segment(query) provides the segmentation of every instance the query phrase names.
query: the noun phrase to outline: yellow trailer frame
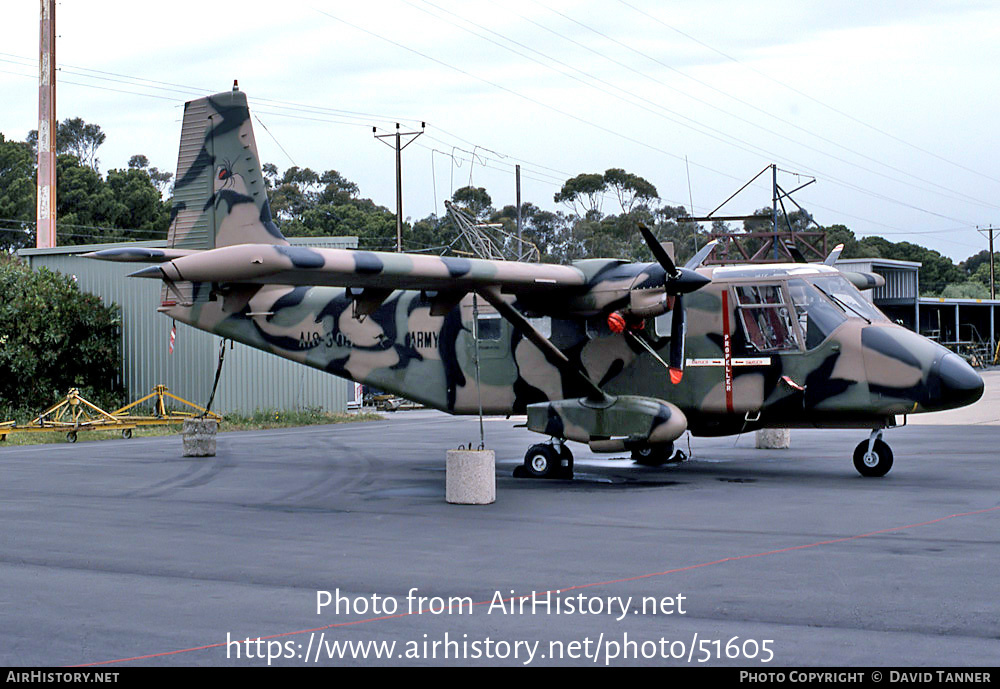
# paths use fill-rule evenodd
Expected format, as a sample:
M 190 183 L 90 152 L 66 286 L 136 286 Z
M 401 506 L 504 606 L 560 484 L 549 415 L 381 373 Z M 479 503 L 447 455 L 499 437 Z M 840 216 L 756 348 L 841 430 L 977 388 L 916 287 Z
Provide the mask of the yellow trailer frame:
M 183 422 L 186 418 L 205 417 L 211 418 L 219 422 L 223 421 L 220 416 L 202 407 L 170 393 L 168 387 L 163 385 L 156 385 L 149 394 L 111 413 L 114 417 L 137 425 L 148 426 Z M 130 410 L 155 397 L 156 399 L 153 408 L 153 415 L 144 415 L 132 416 Z M 166 409 L 165 397 L 202 412 L 199 414 Z
M 65 432 L 68 443 L 76 442 L 78 431 L 119 430 L 123 439 L 131 438 L 133 430 L 141 426 L 154 426 L 181 423 L 186 419 L 198 416 L 206 416 L 221 422 L 220 416 L 170 393 L 165 385 L 156 385 L 150 394 L 113 412 L 106 412 L 81 396 L 76 388 L 71 389 L 65 398 L 44 411 L 26 425 L 18 426 L 15 421 L 0 422 L 0 441 L 5 440 L 7 435 L 14 433 Z M 166 408 L 165 398 L 169 398 L 200 411 L 200 414 L 170 410 Z M 153 415 L 131 415 L 130 410 L 155 397 Z

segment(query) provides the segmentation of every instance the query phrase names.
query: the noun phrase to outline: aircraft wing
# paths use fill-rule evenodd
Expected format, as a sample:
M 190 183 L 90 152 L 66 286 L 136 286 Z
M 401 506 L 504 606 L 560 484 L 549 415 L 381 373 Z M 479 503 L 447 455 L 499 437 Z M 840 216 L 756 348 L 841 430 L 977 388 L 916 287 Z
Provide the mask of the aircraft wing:
M 217 248 L 171 259 L 132 274 L 133 276 L 176 281 L 298 285 L 385 289 L 469 291 L 485 285 L 498 285 L 506 293 L 538 293 L 565 288 L 583 288 L 587 284 L 583 272 L 572 266 L 536 264 L 455 257 L 443 257 L 396 253 L 255 244 L 246 244 Z M 94 258 L 122 259 L 98 255 Z

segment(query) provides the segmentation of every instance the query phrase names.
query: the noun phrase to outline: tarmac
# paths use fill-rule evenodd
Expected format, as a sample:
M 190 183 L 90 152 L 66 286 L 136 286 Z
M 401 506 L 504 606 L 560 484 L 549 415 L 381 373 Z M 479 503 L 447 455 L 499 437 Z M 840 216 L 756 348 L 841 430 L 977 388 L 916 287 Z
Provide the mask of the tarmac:
M 108 670 L 131 665 L 599 665 L 745 666 L 763 671 L 792 667 L 995 666 L 1000 658 L 1000 491 L 996 394 L 1000 377 L 987 381 L 991 403 L 958 415 L 938 414 L 884 434 L 896 457 L 892 471 L 882 479 L 861 478 L 852 467 L 851 453 L 866 431 L 793 430 L 789 450 L 754 450 L 754 437 L 691 439 L 691 460 L 657 469 L 592 454 L 575 444 L 576 480 L 513 479 L 527 446 L 543 438 L 516 426 L 518 418 L 485 420 L 486 445 L 497 453 L 497 502 L 488 506 L 449 505 L 444 500 L 446 449 L 480 442 L 478 420 L 425 411 L 399 412 L 380 422 L 219 434 L 217 457 L 182 458 L 180 436 L 0 448 L 0 664 L 11 666 L 77 666 Z

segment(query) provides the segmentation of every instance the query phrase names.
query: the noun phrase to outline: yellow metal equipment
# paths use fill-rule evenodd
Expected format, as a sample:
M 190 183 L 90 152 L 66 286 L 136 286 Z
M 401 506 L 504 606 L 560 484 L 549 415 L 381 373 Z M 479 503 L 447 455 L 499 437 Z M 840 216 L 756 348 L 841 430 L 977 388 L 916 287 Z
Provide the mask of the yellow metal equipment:
M 179 423 L 188 418 L 206 416 L 219 422 L 223 421 L 220 416 L 200 406 L 190 402 L 170 393 L 167 387 L 163 385 L 156 385 L 151 393 L 142 398 L 110 413 L 116 418 L 138 426 L 164 425 L 171 423 Z M 201 412 L 200 414 L 170 410 L 166 409 L 165 398 L 169 398 Z M 153 414 L 148 416 L 137 415 L 133 416 L 130 411 L 155 397 L 156 401 L 153 405 Z
M 65 398 L 40 414 L 26 425 L 20 427 L 13 421 L 0 423 L 0 441 L 5 440 L 7 435 L 14 433 L 47 432 L 59 431 L 66 433 L 67 442 L 76 442 L 78 432 L 96 430 L 119 430 L 124 439 L 132 438 L 132 430 L 140 426 L 150 426 L 182 423 L 184 419 L 200 416 L 207 416 L 221 422 L 221 417 L 199 406 L 171 394 L 166 386 L 157 385 L 150 394 L 113 412 L 106 412 L 82 397 L 76 388 L 71 389 Z M 168 410 L 165 403 L 167 397 L 198 410 L 201 414 Z M 153 412 L 150 416 L 132 415 L 129 411 L 155 397 Z

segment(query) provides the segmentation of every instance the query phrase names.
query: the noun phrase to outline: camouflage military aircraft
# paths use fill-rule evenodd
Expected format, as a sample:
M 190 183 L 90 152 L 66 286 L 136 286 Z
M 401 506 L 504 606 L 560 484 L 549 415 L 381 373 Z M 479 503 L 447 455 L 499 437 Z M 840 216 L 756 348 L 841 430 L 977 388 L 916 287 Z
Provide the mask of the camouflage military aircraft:
M 571 476 L 573 460 L 566 441 L 585 443 L 595 452 L 630 452 L 637 461 L 656 465 L 679 457 L 672 445 L 685 431 L 704 436 L 734 434 L 763 428 L 821 427 L 870 429 L 853 454 L 855 467 L 864 476 L 884 476 L 894 461 L 882 431 L 896 425 L 896 416 L 958 407 L 976 401 L 983 392 L 983 380 L 961 358 L 929 340 L 888 321 L 857 289 L 880 285 L 879 275 L 841 272 L 832 266 L 839 249 L 824 264 L 700 267 L 711 245 L 680 268 L 647 229 L 639 227 L 657 261 L 637 264 L 613 259 L 587 259 L 566 266 L 475 259 L 290 246 L 272 221 L 245 95 L 235 90 L 186 103 L 168 249 L 124 248 L 96 252 L 95 259 L 157 263 L 133 275 L 163 281 L 161 312 L 187 324 L 454 414 L 527 414 L 527 427 L 552 439 L 528 448 L 520 474 L 538 477 Z

